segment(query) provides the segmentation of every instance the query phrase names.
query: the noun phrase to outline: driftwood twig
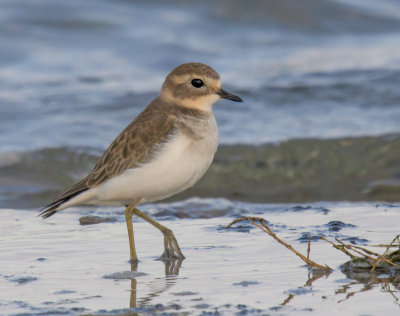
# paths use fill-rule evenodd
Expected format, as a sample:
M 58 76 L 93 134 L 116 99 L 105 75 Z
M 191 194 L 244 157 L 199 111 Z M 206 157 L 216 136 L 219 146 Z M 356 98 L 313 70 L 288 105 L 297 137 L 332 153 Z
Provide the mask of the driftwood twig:
M 400 256 L 400 235 L 397 235 L 390 244 L 384 245 L 386 249 L 384 253 L 380 254 L 359 245 L 347 244 L 338 238 L 335 237 L 336 243 L 322 236 L 319 238 L 331 244 L 336 249 L 342 252 L 351 258 L 352 261 L 367 261 L 371 266 L 371 273 L 383 262 L 396 268 L 396 269 L 400 269 L 400 265 L 398 263 Z M 305 256 L 281 239 L 268 227 L 267 223 L 263 218 L 257 217 L 252 217 L 244 217 L 233 220 L 230 224 L 226 226 L 227 229 L 238 222 L 247 221 L 262 230 L 299 257 L 310 267 L 323 270 L 333 270 L 327 265 L 322 265 L 315 262 L 310 259 L 311 243 L 311 235 L 308 239 L 307 256 Z M 395 250 L 390 252 L 390 248 L 398 248 Z
M 288 244 L 277 236 L 267 225 L 264 219 L 263 218 L 255 217 L 244 217 L 233 220 L 229 225 L 226 226 L 227 229 L 231 227 L 233 225 L 241 221 L 248 221 L 262 230 L 272 237 L 281 244 L 285 246 L 287 248 L 294 253 L 310 266 L 314 268 L 328 270 L 332 270 L 329 266 L 325 265 L 321 265 L 311 260 L 299 252 L 290 245 Z
M 396 240 L 399 240 L 397 235 L 393 240 L 391 244 L 387 245 L 387 249 L 383 255 L 372 251 L 364 247 L 359 246 L 345 243 L 340 239 L 336 238 L 337 244 L 323 237 L 319 237 L 322 239 L 330 243 L 334 247 L 339 250 L 343 252 L 351 258 L 351 260 L 367 260 L 371 266 L 371 272 L 375 270 L 376 268 L 382 261 L 388 264 L 397 268 L 400 268 L 398 264 L 389 259 L 392 257 L 390 256 L 396 252 L 389 253 L 389 249 L 394 246 L 393 245 Z

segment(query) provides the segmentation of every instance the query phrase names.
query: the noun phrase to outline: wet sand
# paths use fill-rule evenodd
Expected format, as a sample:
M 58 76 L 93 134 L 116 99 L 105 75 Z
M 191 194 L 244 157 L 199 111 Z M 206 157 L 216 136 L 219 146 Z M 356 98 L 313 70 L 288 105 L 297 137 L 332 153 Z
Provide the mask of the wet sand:
M 44 222 L 33 211 L 2 209 L 0 213 L 0 312 L 5 315 L 93 315 L 151 315 L 163 313 L 167 315 L 330 315 L 334 314 L 357 315 L 399 315 L 398 277 L 385 273 L 344 274 L 339 267 L 349 259 L 325 242 L 313 238 L 310 257 L 317 262 L 331 266 L 334 270 L 330 275 L 311 271 L 297 257 L 257 228 L 244 223 L 239 224 L 227 231 L 223 227 L 239 216 L 257 215 L 270 221 L 272 230 L 300 251 L 306 252 L 308 234 L 330 238 L 338 237 L 347 242 L 354 242 L 361 245 L 387 243 L 397 234 L 400 220 L 400 207 L 395 205 L 376 205 L 372 203 L 314 203 L 310 205 L 266 204 L 239 203 L 221 199 L 193 199 L 182 202 L 147 205 L 144 210 L 157 218 L 174 231 L 186 258 L 183 262 L 176 261 L 166 264 L 155 259 L 162 253 L 162 236 L 146 223 L 139 221 L 134 224 L 137 247 L 140 263 L 132 267 L 128 261 L 129 251 L 124 217 L 121 209 L 75 209 L 61 213 Z M 91 225 L 79 225 L 79 219 L 83 216 L 113 217 L 118 221 Z

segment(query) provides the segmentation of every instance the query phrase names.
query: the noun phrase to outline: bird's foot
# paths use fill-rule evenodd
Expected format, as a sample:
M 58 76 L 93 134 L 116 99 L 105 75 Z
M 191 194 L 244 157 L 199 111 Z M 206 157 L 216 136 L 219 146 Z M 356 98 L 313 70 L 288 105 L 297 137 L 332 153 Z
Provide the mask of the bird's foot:
M 168 229 L 163 232 L 164 236 L 164 252 L 159 259 L 164 261 L 171 260 L 175 260 L 177 259 L 182 260 L 185 258 L 182 253 L 179 246 L 177 241 L 172 231 Z

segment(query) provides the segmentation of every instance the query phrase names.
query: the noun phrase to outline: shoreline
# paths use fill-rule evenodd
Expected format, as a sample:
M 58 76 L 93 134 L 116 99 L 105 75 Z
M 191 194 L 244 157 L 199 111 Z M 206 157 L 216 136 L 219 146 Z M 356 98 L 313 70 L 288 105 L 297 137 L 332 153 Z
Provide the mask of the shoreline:
M 245 201 L 278 203 L 295 202 L 330 201 L 385 201 L 392 202 L 400 200 L 400 135 L 393 134 L 374 137 L 358 137 L 334 139 L 298 139 L 290 140 L 276 144 L 266 144 L 257 146 L 245 145 L 220 146 L 218 150 L 213 163 L 204 177 L 192 188 L 176 196 L 173 200 L 178 200 L 192 196 L 207 197 L 224 197 L 230 199 Z
M 282 203 L 300 203 L 318 201 L 377 201 L 396 202 L 400 200 L 400 133 L 390 135 L 333 139 L 294 139 L 275 144 L 251 145 L 220 145 L 213 162 L 206 174 L 194 187 L 165 201 L 175 201 L 193 197 L 218 197 L 247 202 Z M 47 148 L 30 152 L 14 153 L 13 160 L 7 164 L 0 160 L 0 207 L 32 208 L 42 206 L 85 176 L 95 164 L 101 151 L 89 147 L 83 148 L 60 147 L 58 148 Z

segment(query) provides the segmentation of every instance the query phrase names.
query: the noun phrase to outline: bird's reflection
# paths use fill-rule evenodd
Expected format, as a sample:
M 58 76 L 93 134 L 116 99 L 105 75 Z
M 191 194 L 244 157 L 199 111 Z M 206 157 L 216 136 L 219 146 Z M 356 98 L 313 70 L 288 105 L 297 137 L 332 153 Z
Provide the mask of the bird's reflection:
M 153 283 L 155 289 L 151 293 L 137 301 L 137 292 L 138 282 L 135 277 L 131 279 L 131 286 L 130 305 L 129 303 L 130 308 L 134 308 L 148 306 L 151 301 L 165 291 L 173 286 L 176 282 L 178 278 L 180 268 L 182 264 L 182 260 L 177 259 L 173 260 L 159 261 L 164 264 L 165 268 L 165 277 L 155 279 Z M 137 272 L 138 264 L 136 261 L 135 263 L 131 263 L 131 272 Z
M 129 303 L 130 308 L 134 308 L 138 306 L 136 306 L 137 286 L 137 280 L 134 278 L 132 278 L 131 281 L 131 290 L 130 301 L 130 305 Z M 137 272 L 138 264 L 137 262 L 132 262 L 131 265 L 131 272 Z

